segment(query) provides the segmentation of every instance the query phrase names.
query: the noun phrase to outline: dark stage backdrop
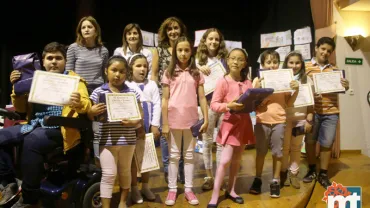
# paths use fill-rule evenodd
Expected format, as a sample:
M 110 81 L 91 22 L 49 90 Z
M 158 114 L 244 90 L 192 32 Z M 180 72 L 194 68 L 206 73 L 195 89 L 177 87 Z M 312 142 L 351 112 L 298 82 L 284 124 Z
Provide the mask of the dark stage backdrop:
M 1 14 L 2 26 L 1 53 L 1 76 L 0 107 L 10 102 L 11 87 L 9 81 L 9 76 L 12 69 L 11 60 L 13 56 L 26 53 L 37 52 L 41 55 L 43 47 L 49 42 L 56 41 L 66 44 L 72 44 L 75 39 L 75 29 L 80 18 L 85 15 L 93 15 L 98 21 L 102 29 L 102 38 L 111 55 L 116 47 L 121 46 L 122 33 L 123 29 L 128 23 L 135 22 L 144 30 L 156 33 L 162 21 L 170 16 L 176 16 L 183 20 L 188 29 L 189 36 L 194 40 L 194 31 L 214 27 L 219 28 L 227 40 L 242 41 L 244 48 L 249 52 L 249 62 L 254 72 L 258 67 L 257 60 L 263 49 L 260 49 L 260 34 L 289 30 L 295 30 L 307 26 L 313 27 L 309 0 L 263 0 L 224 1 L 220 4 L 213 1 L 164 1 L 152 0 L 130 1 L 124 0 L 119 1 L 107 0 L 103 1 L 95 0 L 38 0 L 34 1 L 12 1 L 2 6 L 3 10 Z

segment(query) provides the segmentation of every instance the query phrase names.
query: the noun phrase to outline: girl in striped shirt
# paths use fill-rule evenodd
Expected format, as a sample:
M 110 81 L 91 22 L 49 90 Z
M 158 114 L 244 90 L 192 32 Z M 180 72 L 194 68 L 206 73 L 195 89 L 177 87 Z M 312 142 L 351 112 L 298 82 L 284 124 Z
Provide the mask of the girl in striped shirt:
M 138 102 L 141 113 L 143 112 L 140 103 L 140 95 L 136 90 L 128 87 L 125 82 L 128 72 L 128 63 L 122 56 L 114 56 L 109 59 L 105 72 L 108 82 L 97 88 L 93 92 L 90 97 L 94 104 L 89 112 L 89 116 L 92 120 L 95 117 L 99 116 L 99 130 L 95 134 L 95 139 L 99 140 L 99 144 L 100 162 L 102 170 L 102 176 L 100 188 L 103 208 L 107 208 L 110 207 L 110 200 L 112 196 L 112 191 L 117 173 L 119 171 L 119 181 L 121 189 L 121 195 L 119 208 L 123 208 L 126 207 L 126 201 L 131 183 L 131 163 L 134 153 L 137 135 L 136 131 L 143 130 L 143 125 L 142 120 L 127 120 L 125 119 L 120 122 L 106 122 L 106 116 L 105 93 L 134 93 Z

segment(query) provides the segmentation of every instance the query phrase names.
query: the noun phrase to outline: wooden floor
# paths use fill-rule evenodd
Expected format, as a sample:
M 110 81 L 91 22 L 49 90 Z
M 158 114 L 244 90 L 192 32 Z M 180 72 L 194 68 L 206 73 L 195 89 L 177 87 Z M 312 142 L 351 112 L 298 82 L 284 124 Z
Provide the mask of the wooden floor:
M 219 200 L 219 207 L 223 208 L 230 207 L 272 207 L 276 208 L 283 207 L 305 207 L 308 202 L 315 185 L 314 183 L 308 184 L 301 184 L 301 189 L 295 189 L 291 187 L 284 187 L 281 191 L 281 197 L 277 199 L 270 198 L 269 193 L 269 185 L 272 175 L 272 161 L 270 153 L 267 155 L 262 180 L 263 180 L 262 191 L 262 195 L 252 195 L 248 193 L 249 188 L 253 182 L 255 170 L 255 150 L 246 150 L 243 155 L 241 169 L 238 176 L 237 183 L 237 191 L 244 199 L 245 203 L 244 205 L 234 204 L 230 199 L 224 200 L 224 193 L 222 190 Z M 130 200 L 128 200 L 128 206 L 137 208 L 158 207 L 165 207 L 164 201 L 165 201 L 167 194 L 167 185 L 164 180 L 164 175 L 161 167 L 161 170 L 151 172 L 150 185 L 152 190 L 158 198 L 153 202 L 145 202 L 142 204 L 131 204 Z M 200 204 L 196 207 L 206 207 L 211 197 L 212 191 L 202 191 L 201 186 L 206 175 L 203 162 L 202 154 L 196 153 L 196 164 L 194 176 L 194 190 L 200 202 Z M 179 183 L 178 186 L 178 196 L 174 207 L 182 208 L 183 207 L 195 207 L 189 204 L 184 197 L 184 189 L 183 185 Z M 307 171 L 304 158 L 302 158 L 301 170 L 298 177 L 302 178 Z M 115 194 L 112 207 L 117 207 L 119 198 L 119 194 Z M 160 159 L 160 152 L 158 148 L 157 152 Z
M 348 153 L 342 153 L 340 159 L 334 160 L 331 161 L 330 169 L 328 171 L 329 176 L 331 177 L 331 181 L 336 181 L 334 182 L 340 183 L 344 186 L 361 186 L 362 190 L 362 208 L 370 208 L 370 158 L 366 156 L 358 154 Z M 321 200 L 323 198 L 324 188 L 317 183 L 314 188 L 311 198 L 306 208 L 326 208 L 326 203 Z
M 225 200 L 223 190 L 219 199 L 219 208 L 226 208 L 243 207 L 266 208 L 270 207 L 277 208 L 281 208 L 294 207 L 325 208 L 326 204 L 322 200 L 323 196 L 325 190 L 317 183 L 308 183 L 310 184 L 301 183 L 301 189 L 298 190 L 291 187 L 284 187 L 281 191 L 281 197 L 276 199 L 270 198 L 269 193 L 269 184 L 272 174 L 272 161 L 270 153 L 267 155 L 264 169 L 263 178 L 262 195 L 252 195 L 248 193 L 249 188 L 253 180 L 255 169 L 255 149 L 250 150 L 246 150 L 243 156 L 241 169 L 238 176 L 237 183 L 237 192 L 244 198 L 245 204 L 241 205 L 233 203 L 230 199 Z M 333 159 L 328 174 L 331 179 L 346 186 L 362 186 L 363 199 L 362 207 L 370 207 L 370 158 L 360 154 L 342 154 L 340 159 Z M 150 185 L 157 198 L 154 202 L 145 202 L 142 204 L 132 204 L 128 199 L 128 206 L 136 208 L 148 208 L 167 207 L 164 203 L 167 195 L 167 185 L 164 180 L 164 176 L 161 167 L 161 170 L 151 172 Z M 196 165 L 194 179 L 194 190 L 200 202 L 197 207 L 206 207 L 211 197 L 212 191 L 203 191 L 201 187 L 204 177 L 206 176 L 203 163 L 202 155 L 196 152 Z M 184 196 L 184 189 L 182 184 L 178 184 L 178 197 L 174 208 L 195 207 L 188 204 Z M 301 158 L 301 163 L 299 177 L 303 178 L 307 171 L 305 158 Z M 118 207 L 119 196 L 117 192 L 114 196 L 112 207 Z M 160 157 L 160 151 L 157 149 L 158 157 Z

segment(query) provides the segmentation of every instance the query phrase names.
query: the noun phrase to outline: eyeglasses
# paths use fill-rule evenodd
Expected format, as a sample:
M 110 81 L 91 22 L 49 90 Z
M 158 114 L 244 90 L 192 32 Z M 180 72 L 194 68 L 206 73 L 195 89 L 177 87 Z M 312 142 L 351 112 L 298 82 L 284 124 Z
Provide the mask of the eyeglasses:
M 236 61 L 239 63 L 244 63 L 245 61 L 245 59 L 234 57 L 229 57 L 228 59 L 233 62 Z

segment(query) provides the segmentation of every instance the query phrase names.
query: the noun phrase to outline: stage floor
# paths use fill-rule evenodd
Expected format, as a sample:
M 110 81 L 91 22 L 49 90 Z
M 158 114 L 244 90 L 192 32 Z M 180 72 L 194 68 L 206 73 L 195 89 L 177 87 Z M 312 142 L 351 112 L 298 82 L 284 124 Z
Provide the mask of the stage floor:
M 248 193 L 249 188 L 253 182 L 255 169 L 255 150 L 251 149 L 244 152 L 240 171 L 237 180 L 237 192 L 244 198 L 245 204 L 241 205 L 233 203 L 230 199 L 225 200 L 223 190 L 221 193 L 218 207 L 222 208 L 231 207 L 241 207 L 266 208 L 271 207 L 276 208 L 299 207 L 319 207 L 326 208 L 326 203 L 322 200 L 325 190 L 317 183 L 308 183 L 310 184 L 301 183 L 301 189 L 295 189 L 292 187 L 284 187 L 281 191 L 281 197 L 276 199 L 269 196 L 269 183 L 272 177 L 272 159 L 270 154 L 267 155 L 262 179 L 263 183 L 261 195 L 252 195 Z M 345 186 L 362 186 L 362 207 L 370 207 L 370 158 L 360 154 L 350 153 L 343 153 L 340 159 L 333 159 L 329 171 L 329 177 L 336 182 L 341 183 Z M 127 206 L 137 208 L 146 208 L 167 207 L 164 203 L 166 198 L 168 189 L 164 180 L 164 176 L 161 166 L 161 170 L 151 172 L 150 185 L 157 198 L 154 202 L 148 202 L 144 200 L 144 204 L 133 204 L 128 200 Z M 201 186 L 206 175 L 203 163 L 202 154 L 196 153 L 196 164 L 194 178 L 194 190 L 200 202 L 197 207 L 206 207 L 211 197 L 212 191 L 202 191 Z M 174 207 L 178 208 L 187 207 L 194 207 L 188 203 L 184 197 L 184 187 L 179 182 L 178 187 L 178 195 L 176 203 Z M 299 177 L 303 178 L 307 171 L 305 159 L 302 156 L 301 161 Z M 117 192 L 114 196 L 112 207 L 118 207 L 119 196 Z M 158 157 L 160 161 L 160 149 L 157 148 Z

